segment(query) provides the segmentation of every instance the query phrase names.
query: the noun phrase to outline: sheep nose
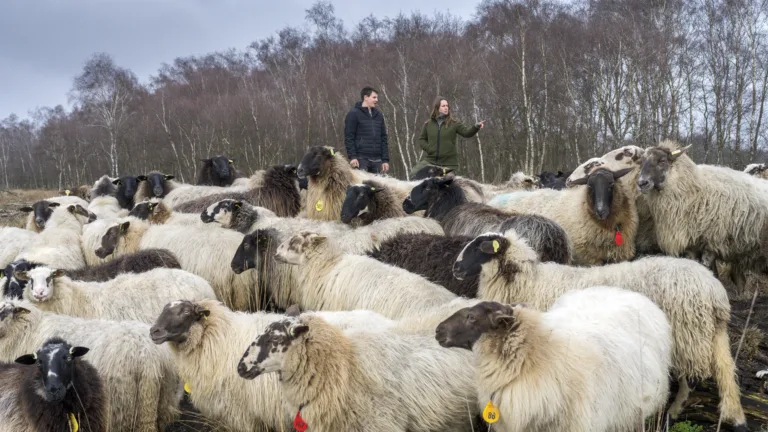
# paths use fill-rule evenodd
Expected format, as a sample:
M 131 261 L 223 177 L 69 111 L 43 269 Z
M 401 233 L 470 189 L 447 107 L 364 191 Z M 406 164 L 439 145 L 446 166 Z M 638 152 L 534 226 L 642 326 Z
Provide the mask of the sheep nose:
M 238 365 L 237 370 L 239 375 L 243 376 L 247 371 L 247 369 L 244 363 L 241 361 Z
M 39 218 L 35 218 L 35 221 L 36 225 L 40 226 L 44 226 L 45 222 L 46 221 L 42 218 L 38 217 Z
M 650 182 L 647 179 L 643 178 L 639 178 L 637 182 L 637 184 L 640 188 L 644 188 L 647 187 Z
M 595 210 L 596 216 L 601 220 L 605 220 L 608 216 L 610 212 L 609 211 L 607 207 L 603 206 L 597 206 Z
M 155 187 L 154 189 L 153 187 L 153 192 L 155 196 L 160 197 L 163 193 L 163 189 L 159 187 Z

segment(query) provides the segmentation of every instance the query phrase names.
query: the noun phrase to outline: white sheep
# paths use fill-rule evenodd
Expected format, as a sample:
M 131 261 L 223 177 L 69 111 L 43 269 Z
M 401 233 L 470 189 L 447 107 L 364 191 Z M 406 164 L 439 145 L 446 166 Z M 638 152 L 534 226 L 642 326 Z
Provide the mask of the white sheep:
M 22 207 L 22 211 L 30 212 L 25 223 L 25 229 L 40 233 L 45 227 L 47 221 L 50 217 L 55 206 L 79 205 L 84 208 L 88 208 L 88 202 L 76 196 L 58 196 L 38 201 L 31 206 Z
M 474 376 L 468 356 L 449 352 L 440 348 L 431 335 L 403 334 L 383 329 L 350 328 L 343 330 L 330 323 L 319 313 L 306 313 L 299 316 L 288 316 L 269 325 L 243 355 L 238 367 L 238 373 L 247 380 L 263 374 L 280 373 L 284 400 L 290 412 L 301 416 L 312 431 L 343 431 L 362 430 L 378 432 L 403 431 L 425 432 L 439 430 L 457 431 L 472 430 L 472 419 L 476 410 L 467 406 L 468 396 L 474 395 Z
M 420 276 L 399 268 L 382 263 L 370 257 L 343 253 L 335 242 L 331 241 L 325 236 L 305 231 L 291 237 L 278 247 L 275 259 L 290 264 L 299 265 L 299 272 L 296 302 L 300 307 L 315 310 L 335 310 L 368 309 L 393 319 L 417 315 L 427 309 L 452 301 L 456 296 L 443 287 L 435 284 Z
M 175 299 L 182 298 L 192 300 L 215 299 L 215 295 L 209 284 L 201 277 L 179 269 L 158 268 L 142 273 L 123 273 L 105 282 L 72 281 L 63 271 L 44 266 L 40 266 L 27 271 L 16 272 L 15 278 L 28 281 L 23 294 L 24 299 L 36 305 L 39 309 L 55 313 L 86 318 L 97 318 L 118 321 L 137 321 L 151 324 L 160 312 L 165 304 Z
M 250 177 L 237 178 L 233 181 L 232 185 L 227 187 L 194 185 L 190 184 L 180 184 L 170 192 L 163 198 L 165 204 L 171 208 L 178 204 L 206 196 L 230 192 L 244 192 L 262 185 L 265 170 L 258 170 Z
M 644 424 L 645 419 L 664 409 L 669 391 L 668 373 L 671 343 L 670 326 L 663 312 L 649 299 L 639 294 L 616 288 L 598 286 L 563 295 L 545 313 L 519 305 L 507 305 L 494 302 L 484 302 L 459 311 L 438 326 L 435 336 L 442 346 L 463 348 L 474 352 L 477 371 L 477 386 L 480 406 L 492 404 L 493 417 L 486 414 L 486 421 L 493 418 L 494 429 L 506 432 L 546 432 L 554 430 L 592 432 L 633 431 Z
M 202 225 L 203 223 L 199 214 L 180 213 L 173 210 L 160 198 L 153 197 L 148 200 L 143 201 L 135 204 L 129 215 L 145 220 L 152 224 L 183 225 Z
M 85 266 L 85 260 L 80 242 L 83 225 L 88 221 L 90 216 L 87 210 L 79 205 L 69 205 L 56 207 L 47 223 L 46 227 L 24 251 L 17 256 L 14 260 L 23 259 L 32 262 L 42 263 L 57 268 L 69 270 L 77 269 Z
M 707 268 L 691 260 L 668 257 L 648 257 L 632 261 L 597 267 L 575 267 L 539 261 L 535 252 L 513 230 L 504 234 L 488 233 L 477 237 L 467 245 L 456 260 L 453 272 L 458 279 L 480 273 L 478 297 L 503 303 L 524 302 L 539 310 L 546 310 L 564 293 L 597 285 L 610 285 L 641 293 L 656 303 L 666 314 L 671 324 L 673 339 L 672 364 L 680 385 L 677 397 L 669 410 L 671 415 L 678 416 L 689 393 L 688 380 L 702 380 L 713 376 L 717 383 L 721 399 L 720 408 L 724 418 L 739 426 L 745 423 L 735 376 L 735 365 L 730 350 L 727 325 L 730 318 L 730 304 L 724 287 Z
M 260 430 L 257 426 L 268 427 L 274 430 L 289 430 L 291 419 L 282 407 L 282 393 L 276 376 L 267 377 L 253 382 L 241 379 L 237 373 L 237 364 L 243 352 L 253 340 L 253 336 L 263 331 L 270 323 L 283 319 L 284 315 L 260 312 L 255 313 L 233 312 L 218 301 L 208 300 L 196 302 L 183 300 L 172 302 L 165 306 L 151 329 L 152 340 L 158 344 L 167 343 L 174 355 L 181 375 L 187 384 L 190 400 L 206 418 L 233 430 Z M 384 328 L 393 325 L 391 321 L 370 311 L 338 311 L 321 313 L 325 318 L 341 328 L 358 327 Z
M 35 350 L 51 337 L 61 337 L 74 344 L 91 348 L 87 359 L 98 371 L 103 381 L 106 394 L 109 400 L 109 431 L 137 431 L 161 432 L 179 416 L 178 407 L 182 394 L 182 386 L 169 348 L 154 346 L 148 338 L 150 325 L 132 321 L 118 322 L 103 320 L 90 320 L 44 312 L 25 301 L 5 301 L 0 304 L 0 361 L 9 361 Z
M 762 163 L 753 163 L 747 165 L 743 171 L 748 174 L 762 179 L 768 179 L 768 164 Z
M 4 227 L 0 229 L 0 268 L 4 268 L 28 247 L 33 244 L 36 238 L 39 234 L 33 231 L 14 227 Z

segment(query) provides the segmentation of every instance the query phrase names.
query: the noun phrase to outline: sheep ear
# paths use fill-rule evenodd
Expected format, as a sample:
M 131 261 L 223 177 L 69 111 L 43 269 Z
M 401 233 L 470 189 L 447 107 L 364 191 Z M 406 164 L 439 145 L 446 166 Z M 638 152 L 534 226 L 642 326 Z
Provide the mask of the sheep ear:
M 445 187 L 449 185 L 453 182 L 455 178 L 453 174 L 449 173 L 445 176 L 440 178 L 439 177 L 437 181 L 440 187 Z
M 617 171 L 613 173 L 614 180 L 618 180 L 620 178 L 624 176 L 633 170 L 633 168 L 626 168 Z
M 121 183 L 120 179 L 114 179 L 113 181 L 112 179 L 112 184 L 116 185 L 120 185 Z
M 61 277 L 65 275 L 64 271 L 60 269 L 55 269 L 51 274 L 51 275 L 53 278 L 57 278 Z
M 296 338 L 302 334 L 307 333 L 309 329 L 309 325 L 302 324 L 290 328 L 289 332 L 292 337 Z
M 670 154 L 670 159 L 674 161 L 675 160 L 683 154 L 687 153 L 687 151 L 691 148 L 692 144 L 691 144 L 680 149 L 672 151 Z
M 72 357 L 80 357 L 84 355 L 89 352 L 89 348 L 76 346 L 77 347 L 71 347 L 69 352 Z
M 50 202 L 49 205 L 49 207 L 59 207 L 60 205 L 60 203 L 56 202 Z
M 14 271 L 13 273 L 13 277 L 19 280 L 26 281 L 28 280 L 28 275 L 26 271 Z
M 170 180 L 174 178 L 174 175 L 164 175 L 164 179 L 166 180 Z
M 242 207 L 242 203 L 240 200 L 236 200 L 233 205 L 235 209 L 240 209 Z
M 296 317 L 300 315 L 301 313 L 300 309 L 299 309 L 298 305 L 294 304 L 287 309 L 286 310 L 286 315 L 290 317 Z
M 0 269 L 0 278 L 1 278 L 5 277 L 5 273 L 4 270 Z
M 310 243 L 314 245 L 319 245 L 325 243 L 328 239 L 328 237 L 323 235 L 315 234 L 313 234 L 309 236 Z
M 130 221 L 125 221 L 127 222 L 123 222 L 120 226 L 120 232 L 121 234 L 125 234 L 127 231 L 130 225 Z
M 30 310 L 23 307 L 18 306 L 14 308 L 14 312 L 13 310 L 15 316 L 19 316 L 23 315 L 28 314 L 31 312 Z
M 33 365 L 35 364 L 37 360 L 36 355 L 32 354 L 26 354 L 15 359 L 15 363 L 21 364 L 24 365 Z
M 499 251 L 500 247 L 500 242 L 497 240 L 488 240 L 480 243 L 479 248 L 480 251 L 486 254 L 494 255 Z
M 234 160 L 232 159 L 228 159 L 228 162 L 231 164 L 235 163 L 234 162 Z
M 587 184 L 588 176 L 583 177 L 573 180 L 566 180 L 567 186 L 583 185 Z
M 497 329 L 503 326 L 507 327 L 514 322 L 514 318 L 508 311 L 499 310 L 491 312 L 489 316 L 490 323 L 493 329 Z
M 18 209 L 22 212 L 29 212 L 33 211 L 33 208 L 30 206 L 25 206 Z
M 147 176 L 145 175 L 140 175 L 136 177 L 139 182 L 147 180 Z

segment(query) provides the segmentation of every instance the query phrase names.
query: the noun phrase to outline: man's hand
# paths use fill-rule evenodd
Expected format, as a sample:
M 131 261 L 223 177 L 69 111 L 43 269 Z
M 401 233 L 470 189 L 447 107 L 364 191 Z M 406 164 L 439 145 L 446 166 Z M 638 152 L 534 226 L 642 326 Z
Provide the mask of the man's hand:
M 355 168 L 359 168 L 359 163 L 357 159 L 353 159 L 350 161 L 350 165 Z
M 389 171 L 389 164 L 385 162 L 385 163 L 382 164 L 382 172 L 385 173 Z
M 478 121 L 477 125 L 481 130 L 484 126 L 484 124 L 486 120 L 483 120 L 479 122 Z

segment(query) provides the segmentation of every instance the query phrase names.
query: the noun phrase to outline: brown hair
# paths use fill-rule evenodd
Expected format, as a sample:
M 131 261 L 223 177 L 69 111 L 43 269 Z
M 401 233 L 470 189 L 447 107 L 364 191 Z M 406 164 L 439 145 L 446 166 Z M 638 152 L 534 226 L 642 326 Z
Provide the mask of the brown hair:
M 436 120 L 439 114 L 439 109 L 442 101 L 445 100 L 449 105 L 449 113 L 445 119 L 445 125 L 449 125 L 457 121 L 452 117 L 452 112 L 450 109 L 450 104 L 446 98 L 438 96 L 434 102 L 432 111 L 429 119 L 434 119 Z

